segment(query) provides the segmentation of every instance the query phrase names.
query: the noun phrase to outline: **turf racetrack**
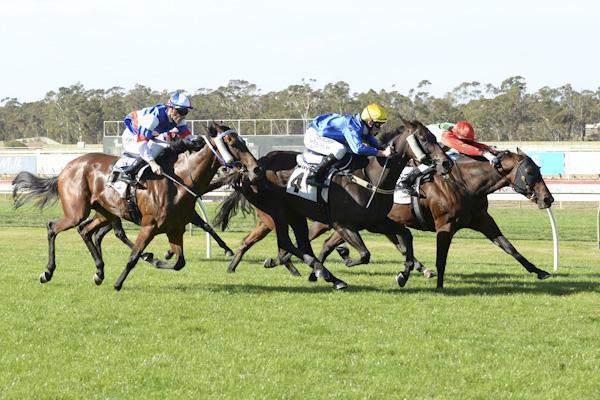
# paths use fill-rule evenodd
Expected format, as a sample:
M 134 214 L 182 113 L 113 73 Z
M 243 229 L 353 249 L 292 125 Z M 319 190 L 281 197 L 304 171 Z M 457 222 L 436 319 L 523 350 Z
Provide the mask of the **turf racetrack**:
M 435 291 L 435 280 L 412 274 L 406 288 L 400 289 L 393 280 L 402 257 L 380 236 L 364 235 L 373 257 L 370 265 L 345 268 L 333 254 L 326 266 L 351 285 L 345 292 L 334 292 L 328 284 L 306 282 L 307 268 L 296 262 L 304 277 L 292 278 L 283 267 L 267 271 L 260 265 L 265 257 L 275 255 L 274 236 L 270 236 L 251 250 L 234 275 L 225 273 L 229 260 L 213 245 L 213 260 L 205 260 L 205 235 L 186 236 L 186 267 L 180 272 L 157 270 L 140 261 L 119 293 L 111 287 L 124 265 L 129 252 L 110 233 L 105 240 L 106 281 L 98 288 L 91 279 L 96 268 L 75 229 L 57 236 L 57 269 L 51 282 L 43 285 L 37 281 L 47 262 L 46 220 L 58 212 L 55 207 L 41 214 L 30 208 L 13 212 L 6 201 L 0 204 L 0 398 L 157 399 L 253 398 L 510 399 L 598 399 L 600 366 L 600 253 L 595 244 L 595 210 L 555 210 L 561 239 L 561 266 L 558 274 L 541 282 L 479 234 L 463 230 L 451 245 L 444 291 Z M 491 211 L 506 235 L 527 258 L 552 273 L 552 245 L 547 213 L 533 209 L 497 209 Z M 415 233 L 415 254 L 428 266 L 433 267 L 435 252 L 433 234 Z M 149 250 L 161 255 L 167 247 L 164 234 L 152 243 Z M 234 250 L 245 232 L 240 230 L 223 235 Z M 235 222 L 238 230 L 252 225 L 252 217 Z

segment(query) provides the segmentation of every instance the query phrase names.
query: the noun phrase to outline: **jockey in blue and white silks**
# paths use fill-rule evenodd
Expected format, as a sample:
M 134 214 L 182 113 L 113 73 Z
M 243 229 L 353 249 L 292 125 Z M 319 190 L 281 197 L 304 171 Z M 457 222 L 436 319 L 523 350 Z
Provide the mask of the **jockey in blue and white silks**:
M 304 144 L 308 150 L 325 156 L 314 173 L 307 178 L 307 183 L 314 185 L 322 185 L 323 176 L 335 162 L 342 159 L 348 151 L 354 154 L 366 156 L 389 156 L 391 150 L 387 149 L 383 151 L 378 149 L 379 144 L 374 136 L 388 119 L 387 111 L 381 106 L 377 104 L 370 104 L 359 114 L 352 115 L 346 114 L 326 114 L 316 117 L 309 126 L 304 136 Z
M 120 179 L 131 184 L 135 181 L 134 175 L 146 161 L 156 175 L 161 175 L 162 170 L 155 160 L 168 145 L 169 141 L 179 138 L 189 138 L 191 134 L 184 117 L 192 107 L 189 97 L 180 93 L 174 93 L 166 105 L 160 104 L 132 112 L 124 118 L 125 129 L 122 135 L 122 139 L 124 151 L 130 155 L 137 157 L 136 161 L 126 169 Z

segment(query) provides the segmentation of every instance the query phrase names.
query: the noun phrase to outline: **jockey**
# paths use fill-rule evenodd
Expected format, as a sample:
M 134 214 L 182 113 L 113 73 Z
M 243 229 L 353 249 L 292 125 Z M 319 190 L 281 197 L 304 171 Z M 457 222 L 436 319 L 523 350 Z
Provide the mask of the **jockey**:
M 467 121 L 461 121 L 455 124 L 446 122 L 428 125 L 426 126 L 436 137 L 441 147 L 446 149 L 450 148 L 452 152 L 473 156 L 478 156 L 486 158 L 491 164 L 496 166 L 500 163 L 496 156 L 497 152 L 495 148 L 476 141 L 474 127 Z M 409 193 L 413 193 L 412 186 L 415 180 L 427 167 L 423 165 L 419 165 L 418 167 L 412 170 L 407 174 L 401 176 L 401 181 L 402 185 Z
M 313 119 L 304 136 L 304 143 L 308 151 L 325 156 L 317 167 L 316 171 L 312 172 L 307 178 L 307 184 L 318 186 L 323 186 L 323 182 L 328 169 L 336 162 L 342 159 L 348 151 L 354 154 L 365 156 L 373 156 L 386 157 L 390 155 L 392 149 L 378 150 L 379 144 L 374 136 L 388 119 L 387 111 L 381 106 L 377 104 L 370 104 L 359 114 L 352 115 L 346 114 L 341 115 L 333 113 L 321 115 Z
M 441 144 L 455 150 L 459 153 L 471 156 L 480 156 L 486 158 L 492 165 L 498 165 L 499 161 L 496 156 L 497 152 L 494 148 L 485 144 L 477 142 L 475 139 L 475 132 L 473 126 L 467 121 L 461 121 L 453 125 L 446 123 L 437 124 L 438 128 L 443 130 L 441 134 L 441 139 L 437 139 Z
M 192 107 L 190 97 L 176 91 L 170 98 L 166 105 L 160 104 L 132 112 L 124 118 L 125 129 L 122 135 L 124 152 L 137 156 L 133 164 L 124 169 L 119 179 L 129 184 L 135 183 L 135 177 L 140 168 L 147 162 L 156 175 L 162 175 L 162 167 L 155 161 L 168 145 L 169 141 L 179 138 L 191 138 L 191 133 L 184 118 Z

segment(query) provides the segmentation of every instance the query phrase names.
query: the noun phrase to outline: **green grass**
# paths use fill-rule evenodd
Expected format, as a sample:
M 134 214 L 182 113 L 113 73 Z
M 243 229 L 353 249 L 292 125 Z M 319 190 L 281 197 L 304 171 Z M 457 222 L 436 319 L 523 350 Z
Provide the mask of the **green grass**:
M 79 236 L 72 229 L 57 238 L 57 269 L 52 282 L 42 285 L 37 281 L 47 262 L 45 220 L 60 212 L 54 207 L 41 214 L 30 209 L 12 211 L 6 202 L 0 202 L 0 398 L 140 398 L 144 399 L 185 398 L 310 398 L 503 399 L 598 399 L 600 363 L 599 325 L 600 253 L 595 244 L 595 210 L 555 210 L 561 237 L 561 264 L 559 272 L 547 281 L 538 281 L 513 260 L 480 235 L 464 230 L 451 245 L 444 292 L 435 291 L 435 281 L 413 274 L 406 288 L 398 288 L 394 281 L 402 259 L 381 236 L 364 235 L 373 257 L 370 265 L 346 269 L 333 255 L 326 265 L 351 286 L 345 292 L 333 292 L 326 283 L 309 284 L 306 280 L 307 267 L 296 263 L 304 278 L 293 278 L 282 268 L 266 270 L 260 266 L 263 259 L 274 254 L 276 244 L 271 236 L 252 248 L 234 275 L 224 272 L 229 261 L 213 244 L 214 259 L 205 260 L 205 235 L 186 236 L 186 268 L 178 272 L 157 270 L 142 262 L 133 270 L 119 294 L 111 287 L 126 262 L 128 251 L 111 234 L 105 239 L 106 282 L 97 288 L 92 282 L 93 262 Z M 547 215 L 537 210 L 496 209 L 492 212 L 506 235 L 524 255 L 541 268 L 551 271 L 552 246 Z M 435 264 L 435 243 L 432 233 L 415 233 L 415 253 L 428 267 Z M 222 234 L 234 250 L 253 220 L 236 220 L 236 231 Z M 167 248 L 166 238 L 160 235 L 149 247 L 158 255 Z

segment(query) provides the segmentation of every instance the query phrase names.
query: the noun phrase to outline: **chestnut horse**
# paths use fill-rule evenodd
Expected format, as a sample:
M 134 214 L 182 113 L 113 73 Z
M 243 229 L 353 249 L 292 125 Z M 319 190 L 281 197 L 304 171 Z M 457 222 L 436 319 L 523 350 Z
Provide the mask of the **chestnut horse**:
M 183 254 L 183 236 L 186 224 L 193 220 L 196 197 L 187 191 L 192 190 L 198 195 L 202 194 L 221 165 L 223 158 L 216 149 L 215 140 L 221 140 L 234 159 L 242 163 L 248 172 L 248 179 L 254 181 L 260 172 L 257 162 L 239 135 L 225 126 L 214 123 L 209 129 L 210 137 L 199 137 L 191 141 L 179 141 L 175 144 L 180 150 L 180 155 L 173 151 L 166 151 L 161 162 L 164 172 L 175 178 L 181 184 L 176 184 L 162 176 L 156 176 L 147 169 L 144 176 L 143 187 L 137 189 L 135 196 L 140 216 L 140 230 L 125 267 L 114 286 L 116 290 L 120 290 L 128 274 L 135 266 L 143 251 L 156 235 L 166 233 L 172 250 L 178 256 L 174 265 L 161 264 L 157 267 L 179 270 L 186 264 Z M 101 284 L 104 278 L 104 264 L 101 254 L 92 241 L 93 234 L 102 227 L 111 224 L 119 217 L 135 222 L 135 217 L 131 215 L 126 200 L 122 199 L 116 191 L 106 185 L 112 167 L 118 157 L 100 153 L 90 153 L 77 158 L 68 163 L 58 177 L 40 178 L 27 172 L 20 172 L 13 182 L 13 196 L 16 208 L 28 201 L 36 199 L 41 208 L 50 201 L 59 198 L 63 209 L 63 218 L 48 222 L 49 259 L 46 271 L 41 273 L 40 282 L 45 283 L 51 280 L 56 267 L 55 258 L 55 239 L 59 233 L 77 226 L 79 232 L 95 261 L 97 270 L 94 276 L 95 284 Z M 94 218 L 86 221 L 92 209 L 96 211 Z
M 394 223 L 386 217 L 393 203 L 392 194 L 399 176 L 409 158 L 420 159 L 428 164 L 434 164 L 440 173 L 448 173 L 453 163 L 439 146 L 433 134 L 421 122 L 403 120 L 406 129 L 398 129 L 392 133 L 393 137 L 389 143 L 393 149 L 393 154 L 387 158 L 370 157 L 366 167 L 351 174 L 335 175 L 331 180 L 328 203 L 315 202 L 287 193 L 286 185 L 294 169 L 297 152 L 272 152 L 261 158 L 259 163 L 265 172 L 266 181 L 255 185 L 244 183 L 235 189 L 258 209 L 269 215 L 276 231 L 280 255 L 285 258 L 285 252 L 292 253 L 313 268 L 315 275 L 333 283 L 335 290 L 347 287 L 346 283 L 333 276 L 314 255 L 308 236 L 307 218 L 331 225 L 342 234 L 345 240 L 357 247 L 367 249 L 358 231 L 366 229 L 382 232 L 390 230 L 406 237 L 407 249 L 404 272 L 399 273 L 400 279 L 407 279 L 413 264 L 412 247 L 410 241 L 410 232 L 403 226 Z M 216 218 L 216 223 L 225 228 L 241 197 L 237 192 L 232 195 L 233 201 L 224 202 Z M 297 241 L 297 247 L 292 244 L 288 230 L 289 225 L 293 228 Z

